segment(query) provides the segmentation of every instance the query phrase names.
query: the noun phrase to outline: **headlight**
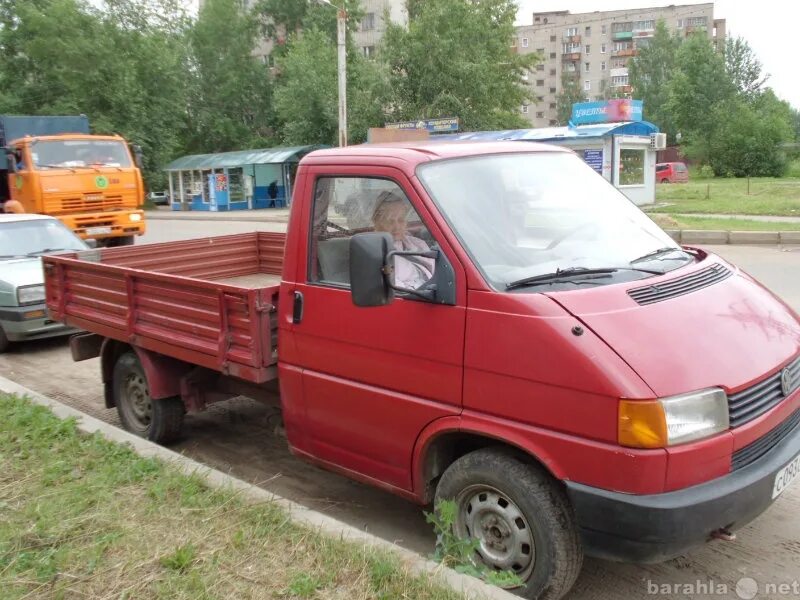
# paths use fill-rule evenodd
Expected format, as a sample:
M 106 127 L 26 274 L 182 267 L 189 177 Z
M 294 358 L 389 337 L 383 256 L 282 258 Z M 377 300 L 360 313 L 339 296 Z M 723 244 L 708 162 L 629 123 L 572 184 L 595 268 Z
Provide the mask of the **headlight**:
M 619 400 L 618 440 L 620 445 L 637 448 L 662 448 L 705 438 L 728 429 L 729 421 L 727 396 L 722 389 L 714 388 L 656 400 L 647 401 Z
M 129 216 L 130 221 L 133 222 L 138 222 L 142 220 L 142 215 L 138 213 L 131 213 Z
M 40 284 L 41 285 L 32 285 L 18 288 L 17 294 L 18 305 L 26 305 L 44 302 L 45 298 L 45 286 Z

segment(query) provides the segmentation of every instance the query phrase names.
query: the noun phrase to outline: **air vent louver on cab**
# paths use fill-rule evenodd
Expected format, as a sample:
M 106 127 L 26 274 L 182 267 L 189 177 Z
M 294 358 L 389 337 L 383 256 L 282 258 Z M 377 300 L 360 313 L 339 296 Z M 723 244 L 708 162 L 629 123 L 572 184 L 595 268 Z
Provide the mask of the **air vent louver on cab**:
M 727 278 L 731 275 L 731 271 L 719 263 L 685 276 L 656 284 L 628 290 L 628 294 L 640 305 L 651 304 L 687 294 L 712 285 Z

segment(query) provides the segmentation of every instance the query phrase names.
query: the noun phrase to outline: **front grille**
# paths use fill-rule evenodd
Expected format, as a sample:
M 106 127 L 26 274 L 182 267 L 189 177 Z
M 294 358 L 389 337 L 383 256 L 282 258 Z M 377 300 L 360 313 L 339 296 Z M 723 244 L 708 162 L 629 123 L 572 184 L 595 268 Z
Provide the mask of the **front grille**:
M 638 304 L 643 305 L 651 304 L 687 294 L 712 285 L 727 278 L 733 273 L 722 264 L 715 264 L 685 276 L 660 283 L 632 289 L 627 292 Z
M 108 195 L 98 192 L 84 194 L 80 196 L 68 197 L 64 197 L 57 199 L 46 199 L 47 205 L 53 212 L 57 211 L 63 214 L 68 214 L 92 212 L 103 212 L 111 210 L 117 210 L 125 208 L 125 202 L 122 195 Z
M 800 357 L 787 367 L 769 376 L 745 390 L 728 396 L 730 423 L 731 427 L 738 427 L 762 415 L 785 399 L 782 381 L 784 370 L 788 371 L 788 386 L 789 394 L 793 393 L 800 385 Z
M 743 468 L 753 463 L 762 457 L 789 435 L 800 425 L 800 409 L 798 409 L 785 421 L 777 426 L 760 438 L 741 449 L 733 453 L 731 469 L 733 471 Z

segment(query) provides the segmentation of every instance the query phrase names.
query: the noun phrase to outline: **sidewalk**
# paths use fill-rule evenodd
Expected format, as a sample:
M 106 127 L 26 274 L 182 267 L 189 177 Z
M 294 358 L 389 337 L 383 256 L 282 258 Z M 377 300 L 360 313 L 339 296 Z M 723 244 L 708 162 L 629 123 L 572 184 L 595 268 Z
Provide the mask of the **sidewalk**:
M 258 221 L 263 222 L 273 222 L 284 223 L 288 222 L 290 208 L 281 208 L 227 211 L 221 212 L 199 211 L 174 211 L 164 208 L 146 210 L 145 215 L 146 219 L 159 220 L 229 221 L 248 222 Z
M 746 220 L 764 222 L 789 223 L 800 223 L 800 216 L 755 215 L 733 214 L 716 214 L 694 213 L 675 213 L 672 215 L 679 218 L 686 217 L 725 219 L 731 219 Z

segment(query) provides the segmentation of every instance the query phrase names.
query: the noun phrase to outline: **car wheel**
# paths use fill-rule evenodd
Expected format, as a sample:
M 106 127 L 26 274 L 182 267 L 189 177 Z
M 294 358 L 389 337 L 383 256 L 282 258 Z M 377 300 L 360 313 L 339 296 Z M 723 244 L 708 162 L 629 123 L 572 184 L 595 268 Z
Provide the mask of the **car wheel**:
M 4 353 L 8 349 L 10 342 L 1 325 L 0 327 L 0 353 Z
M 135 352 L 127 352 L 118 358 L 113 371 L 113 394 L 119 417 L 125 430 L 157 443 L 167 443 L 173 441 L 179 437 L 185 412 L 184 404 L 179 397 L 174 397 L 151 400 L 148 383 L 143 369 Z
M 514 572 L 523 582 L 523 586 L 508 590 L 526 598 L 540 600 L 556 600 L 562 598 L 573 585 L 581 569 L 583 556 L 576 519 L 564 491 L 552 477 L 540 466 L 527 463 L 503 448 L 486 448 L 468 454 L 455 461 L 443 474 L 437 487 L 436 500 L 452 500 L 456 503 L 455 536 L 478 540 L 478 558 L 491 569 Z
M 130 235 L 131 236 L 124 236 L 109 238 L 106 239 L 106 247 L 117 247 L 134 245 L 135 240 L 134 236 Z
M 664 184 L 670 183 L 670 180 L 666 178 L 665 178 L 661 180 L 661 183 Z

